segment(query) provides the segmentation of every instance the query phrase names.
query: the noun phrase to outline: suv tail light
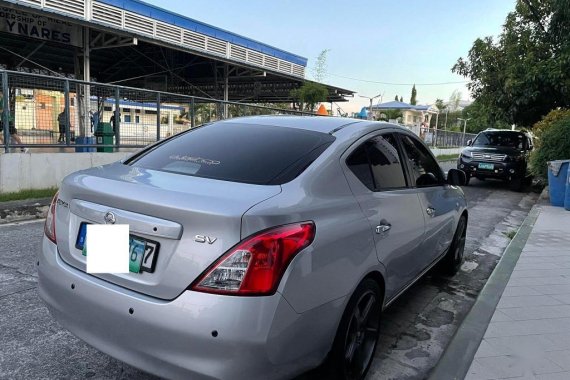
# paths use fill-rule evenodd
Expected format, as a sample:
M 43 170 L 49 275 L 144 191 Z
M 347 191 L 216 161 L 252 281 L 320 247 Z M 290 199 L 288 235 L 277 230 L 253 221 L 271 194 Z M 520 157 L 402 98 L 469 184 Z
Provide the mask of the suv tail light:
M 47 238 L 54 243 L 57 244 L 56 238 L 55 225 L 55 219 L 56 207 L 58 196 L 58 191 L 54 196 L 49 207 L 44 227 L 44 231 Z
M 303 222 L 278 227 L 258 233 L 246 239 L 227 252 L 212 265 L 190 286 L 191 290 L 210 293 L 246 296 L 270 295 L 274 293 L 287 267 L 295 255 L 312 243 L 315 235 L 315 226 L 313 222 Z

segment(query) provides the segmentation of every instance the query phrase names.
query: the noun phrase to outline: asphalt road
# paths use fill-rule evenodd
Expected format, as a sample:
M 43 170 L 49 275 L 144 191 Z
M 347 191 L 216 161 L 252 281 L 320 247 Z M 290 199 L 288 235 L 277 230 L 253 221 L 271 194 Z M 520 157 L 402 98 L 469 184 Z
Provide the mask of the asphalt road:
M 368 379 L 424 379 L 435 365 L 457 327 L 468 311 L 509 241 L 507 234 L 518 227 L 538 197 L 535 193 L 513 193 L 499 183 L 472 180 L 470 186 L 464 189 L 469 203 L 470 217 L 467 234 L 466 260 L 460 273 L 453 278 L 441 278 L 434 274 L 428 274 L 408 291 L 385 312 L 382 319 L 380 343 Z M 38 222 L 0 226 L 0 379 L 81 379 L 85 378 L 108 379 L 156 379 L 91 348 L 60 327 L 50 316 L 38 296 L 35 264 L 44 222 Z M 318 371 L 300 377 L 304 379 L 318 378 Z

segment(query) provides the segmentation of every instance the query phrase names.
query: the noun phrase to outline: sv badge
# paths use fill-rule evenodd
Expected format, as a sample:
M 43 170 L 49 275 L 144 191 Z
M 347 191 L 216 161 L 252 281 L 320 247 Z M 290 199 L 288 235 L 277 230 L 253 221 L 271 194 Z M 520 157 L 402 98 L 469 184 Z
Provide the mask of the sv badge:
M 196 235 L 194 241 L 200 243 L 204 243 L 213 244 L 217 239 L 218 238 L 202 235 Z

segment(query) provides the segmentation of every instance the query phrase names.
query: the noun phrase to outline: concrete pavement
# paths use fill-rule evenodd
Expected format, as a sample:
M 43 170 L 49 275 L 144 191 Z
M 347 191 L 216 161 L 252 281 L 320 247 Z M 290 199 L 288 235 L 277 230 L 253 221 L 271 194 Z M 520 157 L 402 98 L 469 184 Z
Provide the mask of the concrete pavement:
M 444 378 L 473 380 L 488 379 L 570 379 L 570 212 L 558 207 L 553 207 L 543 202 L 533 208 L 482 291 L 472 309 L 458 330 L 432 375 L 431 380 Z

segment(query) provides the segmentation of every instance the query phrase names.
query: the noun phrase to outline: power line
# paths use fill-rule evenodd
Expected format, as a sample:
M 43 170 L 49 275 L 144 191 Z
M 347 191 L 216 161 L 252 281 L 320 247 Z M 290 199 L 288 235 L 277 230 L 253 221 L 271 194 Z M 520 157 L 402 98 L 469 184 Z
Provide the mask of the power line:
M 462 81 L 439 82 L 433 83 L 403 83 L 387 82 L 375 80 L 371 80 L 351 77 L 330 73 L 326 74 L 336 77 L 362 82 L 380 84 L 386 85 L 403 86 L 410 86 L 414 85 L 419 86 L 435 86 L 440 85 L 461 84 L 470 82 L 466 80 Z

